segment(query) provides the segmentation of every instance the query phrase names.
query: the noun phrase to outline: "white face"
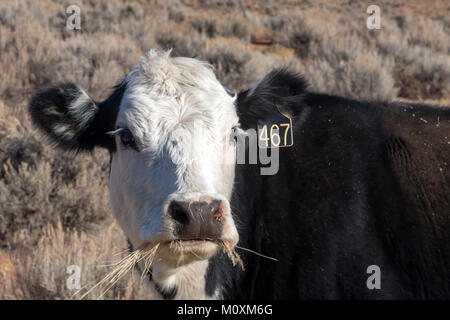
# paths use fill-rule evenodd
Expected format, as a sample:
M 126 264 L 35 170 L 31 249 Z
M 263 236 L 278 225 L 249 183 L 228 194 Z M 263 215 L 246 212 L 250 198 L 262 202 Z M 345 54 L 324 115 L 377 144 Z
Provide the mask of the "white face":
M 218 249 L 215 240 L 222 240 L 234 245 L 238 242 L 238 235 L 231 215 L 229 203 L 234 179 L 235 143 L 230 137 L 238 123 L 233 99 L 223 88 L 207 65 L 197 60 L 185 58 L 170 58 L 165 55 L 150 52 L 127 77 L 127 85 L 116 120 L 116 151 L 112 157 L 110 179 L 110 192 L 112 212 L 135 248 L 147 243 L 160 243 L 162 263 L 176 266 L 211 257 Z M 175 251 L 169 243 L 176 239 L 182 239 L 190 254 Z M 214 241 L 193 241 L 206 239 Z

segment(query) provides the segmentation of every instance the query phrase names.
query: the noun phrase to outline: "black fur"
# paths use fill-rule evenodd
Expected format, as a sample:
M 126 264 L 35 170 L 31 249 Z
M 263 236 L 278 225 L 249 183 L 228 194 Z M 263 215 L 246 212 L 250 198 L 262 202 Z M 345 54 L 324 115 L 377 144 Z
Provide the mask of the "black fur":
M 231 205 L 240 237 L 239 245 L 279 259 L 275 262 L 244 251 L 239 251 L 245 264 L 245 272 L 233 266 L 223 254 L 211 259 L 206 279 L 207 293 L 211 295 L 219 287 L 226 299 L 450 299 L 450 293 L 450 128 L 450 108 L 396 103 L 392 104 L 356 101 L 329 95 L 308 93 L 303 79 L 284 72 L 275 72 L 270 76 L 248 97 L 248 91 L 239 94 L 237 108 L 244 127 L 255 127 L 257 120 L 270 114 L 275 105 L 281 105 L 293 115 L 294 147 L 280 149 L 280 170 L 275 176 L 260 176 L 259 165 L 237 165 Z M 381 269 L 381 289 L 369 290 L 366 285 L 367 277 L 366 268 L 371 265 L 378 265 Z
M 174 299 L 178 292 L 178 287 L 176 286 L 174 286 L 169 289 L 165 289 L 157 283 L 155 283 L 155 289 L 161 294 L 163 298 L 167 300 L 171 300 Z
M 256 128 L 257 121 L 265 118 L 269 118 L 275 113 L 278 108 L 289 113 L 296 112 L 296 108 L 290 108 L 291 102 L 298 103 L 301 99 L 307 88 L 307 82 L 299 75 L 290 73 L 285 70 L 281 69 L 270 72 L 254 89 L 247 90 L 238 94 L 237 103 L 237 111 L 242 128 L 246 129 L 251 128 Z M 295 117 L 295 114 L 290 115 Z
M 84 151 L 91 150 L 96 146 L 104 147 L 113 152 L 115 148 L 114 139 L 104 133 L 114 130 L 114 125 L 121 99 L 127 83 L 123 82 L 115 87 L 113 93 L 104 101 L 98 104 L 93 99 L 81 106 L 79 112 L 76 114 L 69 112 L 69 107 L 82 93 L 79 87 L 71 83 L 50 86 L 40 90 L 34 95 L 30 103 L 29 108 L 32 120 L 50 139 L 55 145 L 65 150 L 74 151 Z M 55 125 L 62 125 L 68 128 L 72 134 L 68 137 L 58 133 L 54 129 Z M 82 120 L 77 116 L 91 114 L 90 118 L 85 120 L 85 125 L 81 127 Z

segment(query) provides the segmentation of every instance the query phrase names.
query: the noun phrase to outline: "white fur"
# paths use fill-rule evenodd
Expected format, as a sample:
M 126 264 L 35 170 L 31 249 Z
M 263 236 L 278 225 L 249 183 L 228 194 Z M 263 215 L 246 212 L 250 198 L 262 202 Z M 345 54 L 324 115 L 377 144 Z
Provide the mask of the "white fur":
M 80 93 L 76 99 L 68 106 L 68 111 L 72 118 L 76 120 L 77 128 L 78 131 L 85 129 L 89 123 L 90 120 L 94 118 L 94 114 L 97 112 L 97 107 L 95 103 L 87 94 L 84 90 L 78 87 Z
M 153 279 L 165 290 L 169 290 L 175 286 L 177 289 L 176 299 L 215 299 L 217 296 L 211 297 L 207 296 L 205 290 L 205 275 L 208 265 L 208 260 L 202 260 L 200 261 L 195 261 L 185 266 L 174 269 L 168 268 L 163 265 L 158 265 L 153 268 Z
M 150 51 L 141 60 L 140 64 L 126 77 L 127 87 L 121 103 L 115 127 L 129 128 L 135 138 L 139 151 L 121 146 L 119 137 L 116 138 L 117 152 L 113 154 L 111 166 L 110 189 L 112 212 L 135 248 L 146 242 L 153 243 L 170 240 L 173 226 L 171 221 L 164 215 L 169 199 L 195 200 L 205 195 L 224 200 L 228 209 L 224 221 L 224 238 L 234 244 L 238 242 L 238 236 L 229 208 L 229 200 L 234 179 L 234 163 L 235 151 L 234 146 L 229 144 L 229 137 L 232 127 L 239 123 L 234 104 L 235 97 L 230 97 L 217 79 L 207 63 L 188 58 L 171 58 L 169 52 Z M 170 267 L 164 263 L 166 257 L 160 256 L 154 267 L 161 276 L 160 282 L 167 285 L 172 281 L 177 284 L 184 279 L 191 279 L 186 270 L 193 270 L 191 265 L 196 259 L 192 257 L 178 262 L 179 265 Z M 206 260 L 211 254 L 205 247 L 201 253 Z M 181 288 L 179 292 L 189 293 L 188 288 Z
M 97 110 L 97 107 L 94 101 L 88 96 L 84 90 L 79 87 L 78 86 L 76 94 L 77 96 L 68 106 L 68 113 L 73 121 L 72 121 L 75 126 L 62 123 L 56 123 L 53 127 L 53 133 L 58 136 L 68 141 L 74 138 L 77 133 L 84 130 L 88 126 L 90 121 L 94 118 L 94 115 Z M 54 107 L 52 108 L 48 108 L 44 111 L 47 115 L 56 116 L 65 116 Z

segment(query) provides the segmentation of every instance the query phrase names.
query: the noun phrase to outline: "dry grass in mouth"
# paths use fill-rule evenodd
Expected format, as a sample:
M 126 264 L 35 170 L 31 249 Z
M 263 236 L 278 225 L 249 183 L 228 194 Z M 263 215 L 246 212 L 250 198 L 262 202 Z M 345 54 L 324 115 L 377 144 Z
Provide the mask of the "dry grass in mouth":
M 262 254 L 250 249 L 242 247 L 236 245 L 235 247 L 241 250 L 247 251 L 256 255 L 270 260 L 275 261 L 276 261 L 277 263 L 278 259 L 265 255 Z
M 234 266 L 238 265 L 243 271 L 244 269 L 244 265 L 242 260 L 239 255 L 235 250 L 235 249 L 230 243 L 222 241 L 221 241 L 217 243 L 219 244 L 219 245 L 229 258 Z
M 105 288 L 97 299 L 100 299 L 124 276 L 132 270 L 135 265 L 141 261 L 143 261 L 144 265 L 141 276 L 141 280 L 149 272 L 157 251 L 160 245 L 160 242 L 155 245 L 151 244 L 147 244 L 129 254 L 115 265 L 114 269 L 110 272 L 101 280 L 81 295 L 81 299 L 85 298 L 88 294 L 92 292 L 95 288 L 105 286 Z M 267 256 L 261 254 L 249 249 L 237 246 L 233 246 L 227 242 L 219 240 L 215 241 L 231 261 L 234 266 L 238 266 L 243 270 L 245 269 L 243 261 L 235 249 L 236 248 L 244 250 L 265 258 L 275 261 L 279 261 L 277 259 Z M 169 244 L 170 248 L 178 247 L 179 249 L 183 249 L 183 241 L 171 241 Z M 82 288 L 74 294 L 74 296 L 80 293 L 86 288 Z M 190 253 L 195 254 L 193 251 L 189 250 Z
M 278 259 L 265 255 L 262 254 L 250 249 L 238 246 L 232 246 L 228 243 L 224 242 L 221 242 L 220 245 L 224 251 L 233 263 L 233 266 L 239 265 L 243 271 L 244 269 L 244 265 L 242 260 L 239 255 L 235 250 L 235 248 L 246 251 L 266 259 L 278 262 Z
M 80 298 L 83 299 L 91 292 L 96 288 L 104 286 L 106 287 L 97 299 L 101 299 L 105 294 L 109 290 L 125 275 L 130 272 L 133 268 L 138 262 L 143 261 L 144 263 L 144 267 L 142 273 L 142 277 L 149 272 L 152 263 L 157 251 L 160 244 L 158 242 L 156 245 L 148 244 L 132 252 L 116 264 L 114 269 L 110 272 L 100 281 L 85 292 Z M 74 296 L 80 293 L 80 292 L 86 288 L 82 288 L 74 294 Z
M 216 243 L 226 254 L 231 261 L 234 266 L 239 265 L 243 271 L 244 269 L 244 265 L 242 260 L 239 255 L 235 250 L 233 246 L 229 243 L 221 240 L 207 239 L 192 240 L 195 241 L 202 242 L 200 241 L 211 242 Z M 188 247 L 185 246 L 185 241 L 178 240 L 170 241 L 169 246 L 172 249 L 176 249 L 180 251 L 184 251 L 185 250 L 201 259 L 195 252 Z
M 132 270 L 135 265 L 141 261 L 145 264 L 141 275 L 141 279 L 149 272 L 160 243 L 155 244 L 157 245 L 148 244 L 130 253 L 116 264 L 113 270 L 108 273 L 105 277 L 94 285 L 80 296 L 80 299 L 83 299 L 91 293 L 94 289 L 104 287 L 104 289 L 96 299 L 100 299 L 124 276 Z M 231 244 L 223 241 L 218 241 L 216 242 L 227 255 L 234 266 L 239 265 L 243 271 L 244 269 L 244 263 Z M 171 241 L 169 244 L 170 248 L 178 247 L 179 249 L 183 249 L 182 241 Z M 84 287 L 76 292 L 74 296 L 79 294 L 87 288 Z M 196 254 L 190 250 L 189 250 L 189 253 Z
M 239 255 L 236 251 L 235 248 L 249 252 L 263 258 L 274 261 L 278 262 L 278 259 L 265 255 L 262 254 L 250 249 L 236 245 L 234 246 L 226 242 L 222 241 L 218 242 L 218 244 L 227 255 L 232 262 L 233 266 L 239 265 L 243 271 L 244 269 L 244 265 L 242 260 Z

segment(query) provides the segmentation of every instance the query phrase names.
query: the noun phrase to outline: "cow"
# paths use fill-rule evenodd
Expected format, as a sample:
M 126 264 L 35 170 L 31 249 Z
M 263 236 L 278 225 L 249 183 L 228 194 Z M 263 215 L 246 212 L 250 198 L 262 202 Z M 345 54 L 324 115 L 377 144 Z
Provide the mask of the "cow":
M 160 243 L 151 270 L 150 284 L 166 299 L 449 299 L 450 292 L 450 108 L 399 102 L 358 101 L 336 96 L 311 92 L 303 76 L 286 69 L 273 70 L 250 89 L 234 95 L 219 82 L 209 64 L 192 58 L 172 57 L 169 51 L 150 50 L 103 102 L 95 102 L 83 89 L 72 83 L 49 86 L 38 91 L 31 100 L 29 108 L 32 120 L 57 147 L 67 151 L 89 151 L 96 147 L 106 148 L 111 154 L 109 187 L 111 210 L 133 248 Z M 277 156 L 276 171 L 262 175 L 268 164 L 260 159 L 238 163 L 238 137 L 245 137 L 250 132 L 256 132 L 256 148 Z M 244 266 L 235 265 L 220 247 L 219 242 L 238 250 Z M 246 160 L 252 149 L 250 138 L 244 138 L 244 151 Z M 285 119 L 286 129 L 282 135 L 281 126 L 277 119 Z M 263 130 L 267 123 L 276 129 L 274 133 Z

